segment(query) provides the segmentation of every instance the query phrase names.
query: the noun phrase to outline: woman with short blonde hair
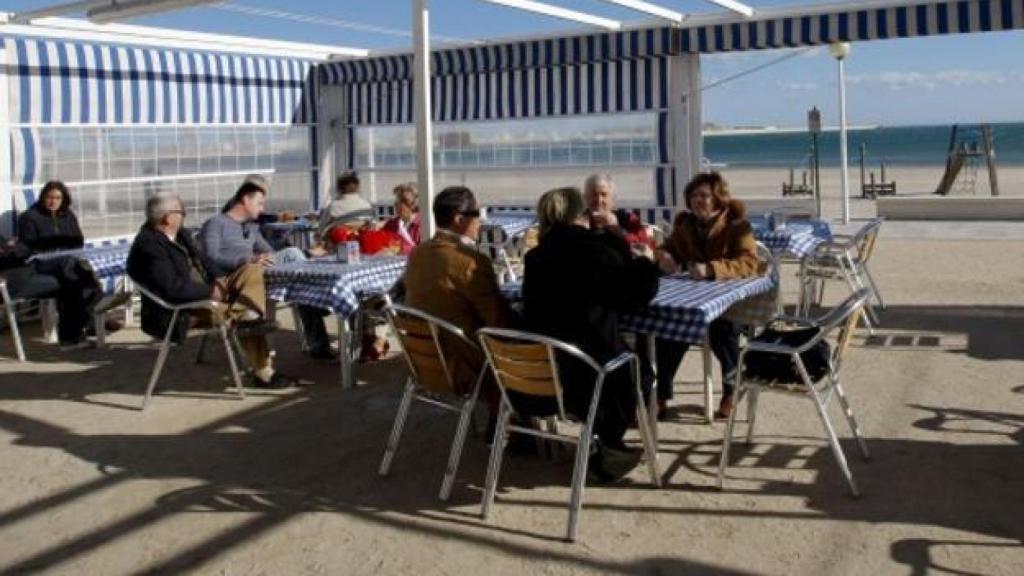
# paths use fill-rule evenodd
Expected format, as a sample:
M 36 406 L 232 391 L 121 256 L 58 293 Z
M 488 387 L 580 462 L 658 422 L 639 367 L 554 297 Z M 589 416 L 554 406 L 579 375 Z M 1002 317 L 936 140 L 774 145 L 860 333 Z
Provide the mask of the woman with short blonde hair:
M 551 190 L 543 194 L 538 202 L 537 209 L 537 215 L 541 236 L 558 224 L 571 225 L 584 218 L 584 202 L 579 189 L 572 187 L 564 187 Z

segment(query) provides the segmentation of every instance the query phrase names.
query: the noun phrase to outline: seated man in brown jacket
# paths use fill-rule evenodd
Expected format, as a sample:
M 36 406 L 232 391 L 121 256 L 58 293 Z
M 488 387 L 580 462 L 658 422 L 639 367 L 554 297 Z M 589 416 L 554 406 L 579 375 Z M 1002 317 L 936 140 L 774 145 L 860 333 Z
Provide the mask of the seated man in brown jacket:
M 438 229 L 433 238 L 420 244 L 411 252 L 403 281 L 406 293 L 405 304 L 447 321 L 461 328 L 470 339 L 475 339 L 476 331 L 483 326 L 507 326 L 511 317 L 508 303 L 500 292 L 491 259 L 477 250 L 476 243 L 481 223 L 479 206 L 472 192 L 467 187 L 454 186 L 443 189 L 434 199 L 432 210 Z M 459 342 L 443 342 L 456 386 L 461 390 L 468 391 L 474 386 L 484 361 L 483 354 Z M 492 386 L 485 386 L 482 396 L 492 407 L 497 405 L 497 390 Z

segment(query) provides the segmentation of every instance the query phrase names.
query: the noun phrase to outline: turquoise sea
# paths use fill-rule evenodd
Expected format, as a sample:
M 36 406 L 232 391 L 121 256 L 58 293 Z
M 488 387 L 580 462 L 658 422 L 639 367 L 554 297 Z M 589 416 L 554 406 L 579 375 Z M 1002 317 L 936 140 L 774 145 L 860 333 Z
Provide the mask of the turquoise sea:
M 866 146 L 866 157 L 868 164 L 876 166 L 881 160 L 892 166 L 944 166 L 952 125 L 923 126 L 881 127 L 848 131 L 849 158 L 852 166 L 858 164 L 861 143 Z M 765 132 L 729 135 L 722 134 L 704 135 L 704 155 L 714 163 L 735 167 L 799 167 L 805 163 L 811 140 L 807 132 Z M 1001 166 L 1024 165 L 1024 122 L 992 124 L 997 162 Z M 822 167 L 838 165 L 838 132 L 824 132 L 820 138 Z M 974 131 L 975 136 L 980 140 L 980 131 Z

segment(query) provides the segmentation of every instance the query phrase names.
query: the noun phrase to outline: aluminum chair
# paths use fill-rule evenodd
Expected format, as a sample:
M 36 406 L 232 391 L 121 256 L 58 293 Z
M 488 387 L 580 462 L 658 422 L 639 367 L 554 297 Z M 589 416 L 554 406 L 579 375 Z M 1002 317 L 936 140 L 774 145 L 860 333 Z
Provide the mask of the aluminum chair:
M 133 281 L 134 286 L 143 296 L 164 309 L 172 311 L 172 315 L 147 386 L 140 410 L 145 410 L 153 393 L 162 371 L 171 346 L 171 339 L 179 314 L 195 310 L 208 310 L 215 311 L 223 304 L 209 300 L 194 301 L 181 304 L 171 304 L 160 298 L 136 281 Z M 237 338 L 233 329 L 229 328 L 225 322 L 216 322 L 214 327 L 208 330 L 218 329 L 229 361 L 234 384 L 240 399 L 245 399 L 245 389 L 242 382 L 238 365 L 234 353 L 233 346 L 238 346 Z M 200 343 L 196 361 L 201 362 L 205 347 L 206 333 Z
M 836 396 L 864 458 L 868 459 L 870 455 L 853 411 L 840 383 L 842 361 L 856 327 L 860 315 L 870 296 L 870 291 L 862 287 L 827 314 L 815 320 L 782 316 L 777 317 L 775 322 L 806 327 L 816 327 L 821 330 L 815 337 L 799 347 L 794 347 L 751 340 L 740 353 L 737 381 L 737 406 L 749 392 L 747 444 L 752 443 L 759 395 L 762 391 L 786 393 L 806 397 L 813 402 L 824 427 L 833 454 L 854 496 L 859 496 L 860 492 L 852 475 L 828 414 L 828 409 L 832 396 Z M 802 380 L 796 383 L 747 379 L 744 375 L 746 355 L 752 351 L 790 356 Z M 812 381 L 804 365 L 800 355 L 833 333 L 837 333 L 829 364 L 829 374 L 816 382 Z M 721 490 L 728 460 L 737 410 L 733 410 L 726 428 L 718 473 L 718 485 Z
M 12 299 L 7 288 L 6 280 L 0 277 L 0 303 L 3 307 L 6 315 L 6 320 L 9 327 L 14 345 L 17 358 L 20 362 L 27 362 L 22 342 L 16 316 L 16 306 L 21 300 Z
M 462 343 L 474 350 L 480 351 L 478 345 L 469 339 L 461 329 L 452 324 L 416 309 L 400 305 L 388 305 L 384 311 L 393 332 L 399 338 L 410 372 L 378 472 L 382 476 L 388 475 L 412 404 L 413 399 L 460 415 L 447 466 L 438 497 L 445 502 L 449 499 L 476 404 L 486 367 L 482 367 L 471 392 L 463 393 L 457 391 L 448 359 L 445 354 L 441 340 L 446 337 Z
M 868 263 L 873 253 L 879 232 L 884 220 L 879 217 L 867 223 L 851 236 L 835 235 L 832 241 L 821 243 L 815 251 L 801 262 L 801 286 L 800 307 L 801 315 L 806 316 L 813 300 L 820 306 L 823 297 L 825 281 L 844 281 L 853 293 L 865 287 L 880 309 L 885 309 L 885 305 L 875 282 L 868 268 Z M 870 331 L 879 324 L 878 314 L 869 301 L 864 310 Z
M 501 393 L 500 407 L 489 463 L 482 506 L 482 517 L 486 520 L 493 504 L 503 455 L 510 431 L 576 446 L 567 535 L 569 541 L 575 541 L 597 409 L 604 381 L 609 374 L 628 365 L 633 374 L 637 399 L 637 422 L 643 442 L 649 474 L 654 485 L 660 487 L 653 430 L 640 387 L 639 363 L 635 354 L 624 353 L 602 365 L 576 347 L 551 338 L 519 331 L 491 328 L 483 328 L 477 333 Z M 589 366 L 595 372 L 595 383 L 586 418 L 583 422 L 572 421 L 563 404 L 563 386 L 559 379 L 556 353 L 567 355 Z M 509 392 L 553 400 L 557 406 L 557 414 L 546 430 L 511 424 L 510 417 L 517 412 L 509 397 Z M 558 423 L 580 426 L 577 434 L 560 434 L 557 429 Z

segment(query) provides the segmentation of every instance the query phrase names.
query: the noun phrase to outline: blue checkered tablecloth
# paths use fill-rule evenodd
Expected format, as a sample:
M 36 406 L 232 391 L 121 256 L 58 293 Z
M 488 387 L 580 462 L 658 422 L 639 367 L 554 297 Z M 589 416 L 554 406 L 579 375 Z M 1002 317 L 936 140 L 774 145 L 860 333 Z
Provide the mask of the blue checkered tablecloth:
M 523 234 L 532 226 L 536 223 L 536 218 L 534 214 L 529 212 L 520 213 L 510 212 L 501 212 L 488 215 L 482 226 L 481 236 L 485 237 L 489 231 L 499 231 L 504 234 L 505 238 L 485 238 L 496 243 L 504 242 L 506 239 L 515 238 Z
M 114 292 L 118 281 L 126 272 L 126 265 L 131 246 L 129 242 L 111 245 L 90 247 L 71 250 L 65 250 L 42 253 L 33 256 L 29 261 L 42 261 L 66 257 L 75 258 L 87 265 L 96 277 L 97 282 L 103 286 L 105 293 L 110 294 Z
M 783 228 L 772 230 L 766 225 L 754 225 L 754 232 L 755 238 L 766 245 L 776 255 L 784 254 L 799 258 L 803 257 L 813 252 L 817 246 L 826 240 L 816 233 L 816 229 L 812 225 L 798 224 L 790 224 Z
M 268 297 L 275 300 L 306 305 L 329 310 L 336 315 L 347 317 L 359 309 L 360 299 L 368 295 L 384 293 L 392 287 L 403 274 L 406 266 L 406 257 L 374 257 L 366 258 L 357 264 L 345 264 L 326 258 L 282 264 L 266 269 L 264 274 Z
M 770 292 L 776 284 L 768 277 L 720 281 L 697 281 L 684 276 L 661 277 L 658 293 L 646 308 L 640 313 L 622 315 L 620 322 L 623 329 L 639 333 L 652 334 L 660 338 L 697 344 L 702 342 L 711 322 L 720 317 L 735 304 L 745 299 Z M 512 301 L 521 299 L 521 282 L 509 282 L 502 286 L 501 291 Z

